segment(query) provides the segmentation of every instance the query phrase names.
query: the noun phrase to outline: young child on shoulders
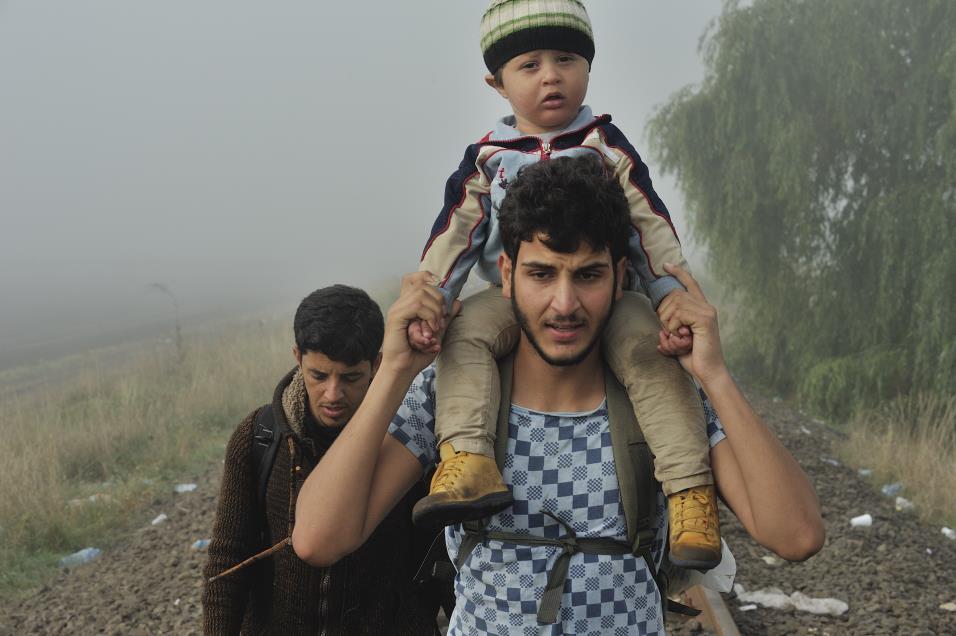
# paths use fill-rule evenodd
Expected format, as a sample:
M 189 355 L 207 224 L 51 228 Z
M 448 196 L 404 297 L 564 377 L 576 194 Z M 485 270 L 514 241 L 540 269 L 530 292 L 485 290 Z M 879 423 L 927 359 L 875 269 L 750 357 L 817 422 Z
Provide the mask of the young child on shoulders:
M 433 273 L 449 305 L 460 293 L 472 267 L 493 286 L 465 300 L 461 313 L 448 328 L 437 363 L 436 432 L 442 461 L 432 480 L 430 494 L 416 505 L 413 516 L 418 524 L 445 525 L 484 517 L 510 506 L 513 500 L 495 462 L 494 445 L 500 387 L 496 360 L 514 350 L 520 332 L 508 300 L 502 297 L 497 262 L 502 249 L 497 226 L 497 211 L 511 181 L 525 165 L 565 157 L 592 155 L 604 163 L 607 174 L 621 184 L 628 199 L 633 227 L 629 243 L 628 271 L 632 290 L 619 301 L 604 334 L 605 361 L 627 389 L 640 426 L 655 458 L 655 474 L 668 497 L 671 561 L 683 567 L 710 569 L 719 562 L 721 552 L 716 502 L 703 414 L 696 387 L 674 358 L 662 355 L 657 348 L 660 323 L 653 310 L 681 284 L 662 270 L 665 261 L 688 268 L 666 207 L 653 189 L 646 164 L 608 115 L 596 116 L 584 105 L 594 48 L 590 19 L 579 0 L 493 0 L 481 20 L 481 49 L 488 70 L 485 82 L 509 102 L 513 114 L 500 120 L 490 134 L 467 147 L 462 162 L 446 183 L 445 202 L 424 249 L 420 269 Z M 411 344 L 425 349 L 432 340 L 430 326 L 416 322 L 408 328 Z M 691 350 L 688 332 L 672 335 L 670 352 Z

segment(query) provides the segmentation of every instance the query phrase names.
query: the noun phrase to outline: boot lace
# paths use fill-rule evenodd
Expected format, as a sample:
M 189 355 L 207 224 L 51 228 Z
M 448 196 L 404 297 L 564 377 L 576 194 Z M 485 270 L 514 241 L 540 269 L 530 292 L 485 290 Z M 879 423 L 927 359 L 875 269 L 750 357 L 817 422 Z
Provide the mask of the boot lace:
M 435 474 L 432 479 L 431 486 L 431 491 L 442 490 L 447 490 L 451 488 L 462 473 L 462 466 L 468 454 L 464 452 L 456 452 L 453 456 L 441 462 Z
M 714 534 L 715 520 L 712 520 L 710 512 L 712 508 L 710 498 L 704 490 L 692 489 L 689 493 L 676 493 L 676 503 L 671 497 L 671 503 L 677 506 L 673 518 L 676 532 L 693 532 L 709 536 Z

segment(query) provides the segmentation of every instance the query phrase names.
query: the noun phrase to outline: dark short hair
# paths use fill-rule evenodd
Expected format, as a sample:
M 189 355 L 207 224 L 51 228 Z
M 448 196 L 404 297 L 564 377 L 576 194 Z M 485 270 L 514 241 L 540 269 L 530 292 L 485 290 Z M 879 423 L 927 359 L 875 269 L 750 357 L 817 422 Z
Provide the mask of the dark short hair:
M 384 321 L 380 308 L 363 290 L 338 284 L 316 290 L 303 299 L 296 311 L 293 326 L 296 346 L 302 354 L 311 351 L 320 353 L 335 361 L 351 365 L 364 361 L 374 361 L 382 345 L 384 333 Z
M 509 184 L 506 195 L 498 213 L 499 229 L 504 251 L 512 260 L 516 259 L 521 242 L 531 242 L 539 233 L 546 236 L 545 246 L 554 251 L 568 253 L 577 251 L 582 241 L 597 250 L 609 249 L 613 264 L 626 255 L 631 228 L 628 202 L 620 184 L 607 175 L 601 162 L 590 155 L 575 157 L 564 157 L 536 163 L 527 167 Z

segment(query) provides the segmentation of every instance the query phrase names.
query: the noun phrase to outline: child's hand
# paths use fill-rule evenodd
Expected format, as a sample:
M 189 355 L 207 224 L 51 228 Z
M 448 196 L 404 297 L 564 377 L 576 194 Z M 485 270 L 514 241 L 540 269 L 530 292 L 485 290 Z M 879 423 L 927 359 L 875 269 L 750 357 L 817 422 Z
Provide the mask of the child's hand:
M 428 352 L 435 346 L 435 339 L 426 322 L 419 319 L 415 319 L 408 323 L 407 332 L 409 345 L 414 349 L 420 352 Z
M 672 297 L 675 297 L 684 290 L 674 290 L 663 299 L 658 309 L 658 315 L 662 322 L 662 328 L 659 334 L 659 343 L 657 348 L 659 352 L 665 355 L 676 357 L 689 354 L 692 350 L 693 344 L 693 338 L 691 330 L 688 326 L 681 324 L 673 331 L 667 328 L 670 326 L 672 330 L 675 324 L 667 325 L 662 312 L 667 305 L 666 300 Z
M 661 329 L 659 333 L 659 342 L 657 348 L 660 353 L 673 357 L 677 357 L 689 354 L 692 350 L 693 346 L 693 336 L 689 328 L 685 326 L 681 326 L 678 330 L 678 334 L 672 334 L 665 329 Z

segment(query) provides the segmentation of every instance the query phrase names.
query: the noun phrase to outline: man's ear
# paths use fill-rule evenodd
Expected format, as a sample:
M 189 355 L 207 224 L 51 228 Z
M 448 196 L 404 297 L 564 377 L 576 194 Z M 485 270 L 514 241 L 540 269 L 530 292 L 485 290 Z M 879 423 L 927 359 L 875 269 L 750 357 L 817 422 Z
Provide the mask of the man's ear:
M 616 280 L 615 299 L 620 300 L 623 295 L 623 285 L 626 273 L 626 257 L 622 257 L 615 266 L 616 272 Z
M 513 264 L 510 258 L 502 251 L 499 256 L 498 263 L 499 270 L 502 282 L 502 296 L 510 299 L 512 294 L 511 285 L 511 277 Z
M 486 84 L 497 92 L 498 92 L 501 97 L 507 99 L 507 95 L 505 91 L 503 86 L 498 84 L 495 79 L 493 74 L 485 74 L 484 80 Z
M 380 366 L 382 359 L 382 352 L 380 351 L 372 362 L 371 367 L 371 372 L 370 376 L 374 377 L 378 370 Z
M 302 354 L 297 345 L 294 345 L 292 349 L 293 354 L 296 360 L 297 364 L 301 366 L 302 360 Z

